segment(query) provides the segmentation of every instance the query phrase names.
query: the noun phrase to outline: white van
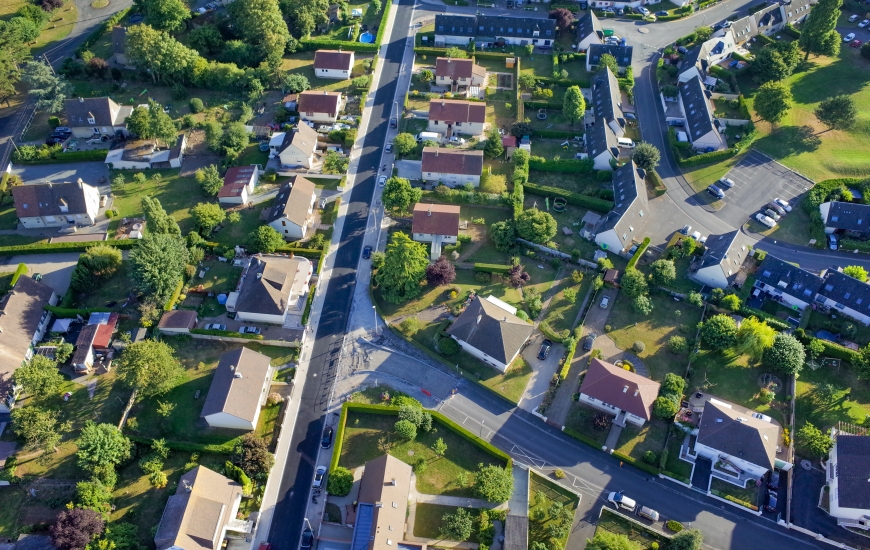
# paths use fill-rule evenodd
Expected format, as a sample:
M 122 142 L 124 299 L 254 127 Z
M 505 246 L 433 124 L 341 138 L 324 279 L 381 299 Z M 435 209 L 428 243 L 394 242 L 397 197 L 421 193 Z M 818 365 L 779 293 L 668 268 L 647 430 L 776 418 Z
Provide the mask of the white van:
M 630 498 L 626 497 L 621 493 L 611 492 L 608 497 L 608 501 L 614 504 L 618 508 L 624 509 L 630 512 L 634 512 L 636 508 L 636 502 Z
M 618 147 L 623 148 L 633 149 L 634 147 L 634 143 L 631 139 L 627 138 L 617 138 Z
M 441 134 L 433 132 L 420 132 L 416 137 L 416 142 L 420 143 L 426 140 L 430 140 L 435 141 L 441 143 Z

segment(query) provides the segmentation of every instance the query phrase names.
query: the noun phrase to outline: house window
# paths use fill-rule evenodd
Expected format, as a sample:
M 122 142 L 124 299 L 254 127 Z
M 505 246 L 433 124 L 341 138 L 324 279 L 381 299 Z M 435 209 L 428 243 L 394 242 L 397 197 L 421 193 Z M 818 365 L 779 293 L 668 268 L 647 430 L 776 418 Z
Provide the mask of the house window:
M 282 226 L 286 226 L 286 221 L 282 221 Z

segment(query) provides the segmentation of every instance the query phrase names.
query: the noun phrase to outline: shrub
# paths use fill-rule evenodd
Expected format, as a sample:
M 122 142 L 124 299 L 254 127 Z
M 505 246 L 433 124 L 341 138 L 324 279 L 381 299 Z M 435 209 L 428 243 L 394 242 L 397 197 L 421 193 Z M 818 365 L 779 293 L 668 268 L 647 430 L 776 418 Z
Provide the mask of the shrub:
M 452 338 L 441 338 L 437 344 L 437 348 L 439 352 L 444 355 L 453 355 L 459 352 L 460 348 L 459 344 Z
M 189 102 L 190 111 L 195 114 L 199 113 L 203 111 L 204 107 L 203 101 L 199 98 L 191 98 Z
M 668 520 L 666 524 L 666 527 L 673 532 L 677 533 L 678 532 L 683 531 L 684 527 L 681 523 L 674 520 Z
M 353 482 L 353 473 L 347 468 L 340 466 L 329 473 L 327 487 L 327 491 L 329 494 L 341 497 L 349 494 L 352 488 Z
M 556 469 L 554 472 L 554 476 L 558 479 L 562 479 L 566 477 L 565 472 L 561 469 Z
M 635 341 L 633 344 L 633 349 L 637 352 L 639 353 L 644 351 L 645 349 L 645 344 L 641 341 Z
M 649 450 L 645 452 L 643 456 L 643 460 L 649 464 L 655 464 L 657 461 L 657 457 L 656 453 L 650 450 Z
M 401 437 L 407 440 L 415 440 L 417 433 L 417 426 L 413 422 L 406 420 L 400 420 L 395 423 L 394 428 L 397 434 Z

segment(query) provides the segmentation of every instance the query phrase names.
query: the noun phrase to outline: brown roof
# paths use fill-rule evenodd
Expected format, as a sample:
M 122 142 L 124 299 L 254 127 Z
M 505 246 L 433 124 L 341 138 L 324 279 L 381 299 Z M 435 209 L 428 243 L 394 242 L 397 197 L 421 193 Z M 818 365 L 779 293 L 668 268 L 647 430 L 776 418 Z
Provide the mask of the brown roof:
M 297 111 L 304 115 L 304 113 L 326 113 L 332 115 L 338 112 L 342 94 L 339 92 L 315 91 L 309 90 L 299 94 Z
M 460 207 L 456 205 L 451 205 L 424 203 L 416 203 L 413 212 L 413 220 L 412 229 L 413 233 L 453 236 L 458 236 L 460 214 Z
M 316 187 L 314 183 L 302 176 L 293 176 L 293 181 L 284 184 L 279 190 L 275 205 L 270 213 L 269 222 L 281 219 L 285 219 L 299 226 L 304 226 L 308 217 L 312 198 L 315 192 Z
M 779 425 L 752 416 L 753 411 L 748 409 L 744 412 L 733 407 L 727 403 L 711 398 L 704 405 L 699 427 L 697 442 L 732 456 L 745 460 L 750 463 L 772 469 L 774 465 L 777 445 L 779 438 Z
M 43 306 L 51 300 L 54 290 L 41 282 L 37 282 L 27 275 L 22 275 L 0 305 L 0 330 L 0 400 L 4 399 L 12 389 L 11 376 L 22 363 L 45 312 Z
M 169 498 L 165 508 L 154 539 L 157 550 L 164 550 L 171 547 L 177 547 L 186 550 L 215 550 L 221 547 L 222 541 L 220 537 L 224 526 L 234 519 L 235 505 L 242 493 L 242 488 L 240 484 L 203 466 L 198 466 L 182 476 L 177 487 L 176 494 Z
M 241 285 L 235 307 L 237 311 L 275 315 L 282 315 L 286 312 L 291 295 L 297 298 L 304 292 L 304 287 L 313 271 L 313 266 L 308 259 L 298 256 L 292 258 L 274 255 L 258 255 L 253 258 Z
M 434 99 L 430 101 L 428 120 L 443 121 L 450 123 L 460 122 L 481 123 L 485 122 L 486 112 L 486 104 L 482 102 L 475 102 L 460 100 Z
M 516 136 L 510 135 L 506 135 L 502 137 L 502 145 L 506 148 L 511 147 L 516 148 L 518 145 L 518 140 Z
M 95 126 L 121 126 L 132 111 L 132 107 L 125 107 L 121 106 L 108 97 L 86 98 L 68 99 L 63 102 L 68 126 L 72 127 Z M 95 123 L 91 124 L 88 118 L 93 118 Z
M 316 50 L 314 58 L 314 69 L 328 69 L 345 70 L 349 71 L 352 69 L 354 56 L 353 52 L 347 52 L 335 50 Z
M 462 78 L 470 78 L 473 72 L 473 68 L 475 64 L 473 60 L 469 59 L 456 59 L 441 57 L 436 58 L 436 68 L 435 73 L 436 77 L 446 77 L 455 80 Z
M 317 147 L 318 135 L 316 131 L 307 124 L 301 122 L 291 131 L 285 133 L 281 147 L 281 151 L 285 150 L 288 146 L 292 145 L 309 157 L 313 155 Z
M 93 346 L 100 349 L 104 348 L 108 348 L 111 341 L 111 337 L 115 330 L 118 321 L 119 315 L 118 313 L 111 313 L 107 322 L 108 323 L 96 325 L 99 327 L 93 342 Z
M 86 325 L 81 330 L 75 344 L 76 349 L 71 361 L 75 365 L 84 363 L 96 337 L 100 325 Z
M 361 505 L 373 505 L 371 533 L 359 533 L 368 539 L 368 550 L 390 548 L 386 541 L 391 539 L 394 545 L 403 538 L 407 504 L 409 499 L 412 469 L 410 465 L 390 455 L 384 455 L 366 463 L 360 486 L 358 500 Z M 354 541 L 353 548 L 364 547 L 358 541 Z
M 652 405 L 658 395 L 660 384 L 642 376 L 593 357 L 579 392 L 642 418 L 649 420 L 651 416 Z
M 256 177 L 257 167 L 253 166 L 237 166 L 229 169 L 224 177 L 224 184 L 218 193 L 218 197 L 230 197 L 241 196 L 243 189 Z
M 197 315 L 196 311 L 179 309 L 165 312 L 159 322 L 157 328 L 178 329 L 188 328 L 186 329 L 194 328 L 197 319 Z
M 263 392 L 268 391 L 270 363 L 271 359 L 267 356 L 244 347 L 222 354 L 214 374 L 202 411 L 201 418 L 223 412 L 246 421 L 253 422 L 258 412 Z
M 464 150 L 433 147 L 424 147 L 422 155 L 422 172 L 455 174 L 480 176 L 483 168 L 483 150 Z
M 28 185 L 20 185 L 12 187 L 12 192 L 16 209 L 16 213 L 19 218 L 45 216 L 58 216 L 66 214 L 85 214 L 88 210 L 84 191 L 94 187 L 84 183 L 80 179 L 76 182 L 52 183 Z M 66 209 L 65 213 L 62 208 Z

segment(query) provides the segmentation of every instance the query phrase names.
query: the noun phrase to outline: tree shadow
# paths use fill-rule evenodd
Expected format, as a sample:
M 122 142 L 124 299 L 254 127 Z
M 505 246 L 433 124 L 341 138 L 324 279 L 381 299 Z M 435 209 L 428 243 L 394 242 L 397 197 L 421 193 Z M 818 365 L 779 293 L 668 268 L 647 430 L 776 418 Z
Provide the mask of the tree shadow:
M 802 68 L 797 72 L 804 75 L 792 83 L 791 90 L 796 103 L 807 104 L 816 103 L 833 96 L 840 95 L 851 95 L 862 91 L 870 81 L 870 72 L 859 70 L 851 59 L 840 58 L 823 68 L 812 62 L 807 64 L 806 68 Z
M 770 134 L 758 140 L 755 144 L 762 150 L 776 150 L 779 157 L 786 157 L 815 151 L 820 147 L 822 142 L 821 138 L 817 135 L 812 127 L 804 125 L 805 126 L 788 126 L 782 127 Z

